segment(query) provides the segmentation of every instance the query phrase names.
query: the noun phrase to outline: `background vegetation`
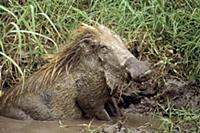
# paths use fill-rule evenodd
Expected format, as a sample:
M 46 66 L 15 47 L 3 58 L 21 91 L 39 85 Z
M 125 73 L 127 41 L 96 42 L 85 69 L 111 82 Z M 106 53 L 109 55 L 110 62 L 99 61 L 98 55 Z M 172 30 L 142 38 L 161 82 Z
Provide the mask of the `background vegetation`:
M 141 59 L 145 58 L 150 60 L 159 67 L 163 74 L 169 73 L 183 79 L 195 78 L 198 82 L 200 79 L 200 0 L 1 0 L 0 3 L 0 89 L 7 89 L 16 84 L 19 80 L 23 79 L 41 66 L 45 61 L 46 54 L 53 53 L 57 51 L 62 45 L 65 45 L 70 36 L 71 32 L 80 25 L 80 22 L 84 22 L 90 24 L 93 20 L 105 25 L 112 29 L 121 35 L 127 44 L 132 48 L 129 49 L 136 54 L 138 53 L 137 57 Z

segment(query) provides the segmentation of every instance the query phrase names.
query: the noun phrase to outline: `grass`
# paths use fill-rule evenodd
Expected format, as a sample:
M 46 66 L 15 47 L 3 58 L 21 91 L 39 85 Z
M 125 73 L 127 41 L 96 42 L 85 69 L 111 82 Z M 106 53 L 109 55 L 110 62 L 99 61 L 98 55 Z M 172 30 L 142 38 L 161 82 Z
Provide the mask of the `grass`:
M 159 115 L 161 121 L 160 128 L 162 131 L 167 133 L 170 132 L 183 132 L 198 133 L 200 130 L 200 111 L 199 109 L 194 111 L 193 109 L 193 111 L 189 109 L 176 109 L 171 106 L 170 103 L 169 103 L 167 107 L 160 105 L 163 110 L 161 111 L 168 115 L 165 116 L 161 115 Z
M 120 34 L 131 47 L 137 47 L 141 56 L 138 58 L 148 58 L 162 70 L 164 74 L 169 73 L 184 79 L 195 78 L 200 84 L 200 2 L 196 0 L 114 0 L 57 0 L 13 0 L 10 3 L 3 0 L 0 3 L 0 50 L 1 54 L 0 59 L 0 64 L 1 70 L 0 75 L 1 79 L 0 84 L 0 88 L 8 89 L 17 83 L 21 78 L 29 75 L 35 70 L 41 67 L 45 62 L 43 58 L 47 54 L 56 52 L 58 48 L 65 44 L 70 36 L 71 31 L 79 26 L 81 21 L 89 24 L 94 20 L 107 26 Z

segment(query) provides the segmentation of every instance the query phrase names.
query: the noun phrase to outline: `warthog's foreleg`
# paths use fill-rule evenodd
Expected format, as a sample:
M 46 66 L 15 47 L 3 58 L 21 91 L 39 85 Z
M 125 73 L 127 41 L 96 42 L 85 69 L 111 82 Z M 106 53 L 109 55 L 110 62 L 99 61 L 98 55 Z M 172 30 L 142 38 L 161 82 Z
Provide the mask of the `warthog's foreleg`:
M 99 106 L 93 102 L 92 98 L 91 101 L 86 101 L 86 100 L 81 98 L 80 96 L 78 99 L 77 97 L 77 101 L 76 101 L 80 109 L 82 110 L 83 114 L 84 117 L 89 118 L 95 117 L 100 120 L 104 120 L 108 121 L 112 119 L 110 117 L 109 115 L 105 109 L 104 108 L 104 104 L 103 104 Z
M 25 114 L 29 115 L 32 119 L 39 120 L 51 120 L 55 119 L 55 118 L 50 109 L 46 106 L 42 100 L 41 96 L 31 95 L 27 95 L 22 97 L 21 98 L 18 103 L 19 108 L 24 111 Z
M 122 113 L 119 107 L 118 106 L 117 99 L 113 97 L 110 97 L 106 103 L 105 107 L 109 114 L 109 115 L 113 116 L 117 116 L 118 117 L 122 116 Z
M 3 108 L 0 112 L 0 115 L 4 115 L 3 116 L 11 118 L 20 120 L 31 119 L 29 115 L 28 115 L 23 111 L 20 109 L 16 107 L 12 107 L 11 106 Z

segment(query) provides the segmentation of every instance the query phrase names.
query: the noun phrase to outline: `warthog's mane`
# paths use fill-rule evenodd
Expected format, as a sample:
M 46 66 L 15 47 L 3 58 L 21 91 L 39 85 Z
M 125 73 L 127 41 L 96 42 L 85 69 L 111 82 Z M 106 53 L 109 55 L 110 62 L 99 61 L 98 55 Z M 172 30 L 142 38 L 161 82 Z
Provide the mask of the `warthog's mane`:
M 49 84 L 50 85 L 64 72 L 65 74 L 71 70 L 72 68 L 78 64 L 81 54 L 82 51 L 80 45 L 84 43 L 90 42 L 95 40 L 96 42 L 100 41 L 98 37 L 101 33 L 97 30 L 97 28 L 85 25 L 83 25 L 77 30 L 75 30 L 71 43 L 67 44 L 65 48 L 59 52 L 55 54 L 53 54 L 51 58 L 47 64 L 46 64 L 36 72 L 31 75 L 25 82 L 24 86 L 21 84 L 7 91 L 7 93 L 0 98 L 0 102 L 2 98 L 3 99 L 2 103 L 6 103 L 10 98 L 10 100 L 15 97 L 16 97 L 22 93 L 30 92 L 30 93 L 39 91 L 42 89 L 47 89 Z

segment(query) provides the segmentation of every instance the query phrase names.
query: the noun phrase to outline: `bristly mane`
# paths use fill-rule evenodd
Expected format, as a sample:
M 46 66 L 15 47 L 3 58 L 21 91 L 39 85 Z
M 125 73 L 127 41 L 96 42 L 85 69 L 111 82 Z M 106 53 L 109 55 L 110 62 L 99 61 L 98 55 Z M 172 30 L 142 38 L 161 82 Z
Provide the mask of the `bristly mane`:
M 30 87 L 37 89 L 46 87 L 46 86 L 59 77 L 63 72 L 67 74 L 73 67 L 77 65 L 80 59 L 81 54 L 82 50 L 80 45 L 85 42 L 87 43 L 88 41 L 97 39 L 98 32 L 95 28 L 93 29 L 89 28 L 85 26 L 81 26 L 78 30 L 75 31 L 75 34 L 73 38 L 73 41 L 65 47 L 62 51 L 55 54 L 53 56 L 49 63 L 45 65 L 38 71 L 32 76 L 30 77 L 29 81 L 28 86 L 32 86 Z M 38 80 L 40 83 L 40 85 L 38 85 Z M 41 86 L 39 87 L 37 88 L 37 86 Z M 36 83 L 33 82 L 36 81 Z
M 54 81 L 64 72 L 67 74 L 71 69 L 72 68 L 78 64 L 81 54 L 82 51 L 80 45 L 84 42 L 90 41 L 93 40 L 99 40 L 98 36 L 101 34 L 97 29 L 97 28 L 85 25 L 83 25 L 77 30 L 75 32 L 74 38 L 72 42 L 68 44 L 65 49 L 61 51 L 55 54 L 54 54 L 49 63 L 48 63 L 41 68 L 36 72 L 31 75 L 25 82 L 24 88 L 23 90 L 21 85 L 16 86 L 16 87 L 9 90 L 6 94 L 1 97 L 2 100 L 3 98 L 3 103 L 10 99 L 10 100 L 21 93 L 28 92 L 35 92 L 41 90 L 39 89 L 44 89 Z

